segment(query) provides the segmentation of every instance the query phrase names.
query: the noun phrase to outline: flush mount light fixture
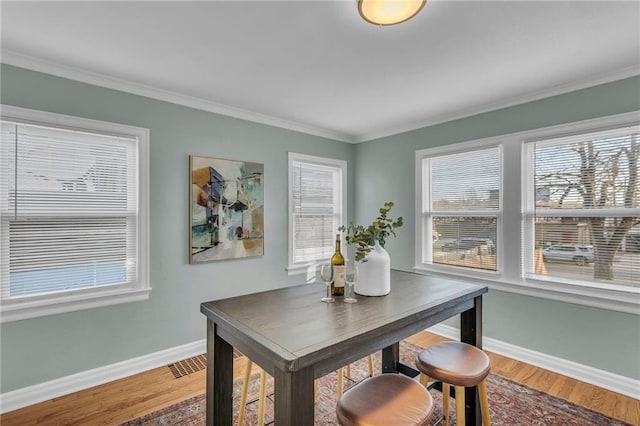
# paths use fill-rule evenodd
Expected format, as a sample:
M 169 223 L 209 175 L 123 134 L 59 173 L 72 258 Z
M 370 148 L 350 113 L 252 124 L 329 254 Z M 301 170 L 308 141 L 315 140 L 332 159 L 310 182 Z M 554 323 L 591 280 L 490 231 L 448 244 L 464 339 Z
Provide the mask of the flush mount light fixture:
M 427 0 L 358 0 L 358 10 L 363 19 L 372 24 L 385 26 L 392 25 L 404 22 L 410 19 L 420 12 Z

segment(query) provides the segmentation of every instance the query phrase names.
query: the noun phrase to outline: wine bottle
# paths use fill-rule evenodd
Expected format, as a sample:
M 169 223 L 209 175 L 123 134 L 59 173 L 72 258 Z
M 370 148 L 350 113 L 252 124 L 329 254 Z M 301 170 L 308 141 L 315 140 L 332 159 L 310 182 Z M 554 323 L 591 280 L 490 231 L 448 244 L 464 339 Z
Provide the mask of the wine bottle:
M 344 288 L 345 284 L 344 271 L 345 260 L 341 252 L 341 243 L 340 234 L 336 234 L 336 250 L 331 259 L 331 263 L 334 269 L 334 279 L 331 285 L 331 294 L 335 296 L 340 296 L 344 295 Z

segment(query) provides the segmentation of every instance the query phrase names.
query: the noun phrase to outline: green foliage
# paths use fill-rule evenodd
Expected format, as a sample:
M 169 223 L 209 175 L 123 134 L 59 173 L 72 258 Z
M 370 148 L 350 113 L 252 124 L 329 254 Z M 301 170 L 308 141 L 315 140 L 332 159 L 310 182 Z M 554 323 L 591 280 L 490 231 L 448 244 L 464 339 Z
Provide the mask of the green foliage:
M 395 221 L 387 216 L 394 204 L 393 202 L 386 202 L 383 207 L 379 209 L 379 214 L 369 226 L 357 225 L 352 222 L 346 228 L 343 224 L 338 230 L 346 233 L 345 238 L 347 245 L 356 245 L 355 261 L 366 261 L 367 254 L 371 251 L 376 240 L 378 240 L 379 244 L 384 247 L 387 239 L 391 236 L 396 236 L 395 229 L 403 226 L 403 219 L 400 215 Z

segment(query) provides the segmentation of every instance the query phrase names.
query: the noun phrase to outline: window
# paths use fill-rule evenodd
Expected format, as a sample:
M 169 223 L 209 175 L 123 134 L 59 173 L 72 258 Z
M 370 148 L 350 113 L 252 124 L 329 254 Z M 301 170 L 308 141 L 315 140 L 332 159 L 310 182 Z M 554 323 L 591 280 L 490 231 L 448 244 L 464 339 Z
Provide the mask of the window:
M 288 269 L 290 274 L 304 272 L 309 265 L 320 260 L 328 259 L 335 252 L 335 236 L 340 226 L 346 223 L 346 162 L 344 161 L 293 153 L 289 153 L 289 262 Z
M 640 113 L 634 112 L 625 114 L 416 151 L 416 257 L 414 271 L 445 275 L 471 277 L 490 286 L 494 289 L 637 314 L 640 304 Z
M 147 277 L 147 207 L 148 181 L 147 174 L 148 130 L 12 107 L 2 106 L 0 158 L 2 182 L 0 186 L 0 264 L 2 312 L 2 321 L 10 321 L 148 298 L 149 288 Z
M 594 283 L 640 287 L 640 257 L 637 253 L 636 235 L 640 235 L 640 183 L 638 173 L 640 166 L 640 126 L 635 125 L 534 141 L 525 143 L 527 189 L 524 212 L 525 276 L 536 279 L 572 282 L 577 284 Z
M 422 201 L 420 232 L 422 236 L 422 248 L 419 263 L 479 271 L 497 272 L 498 232 L 500 227 L 501 205 L 500 193 L 501 177 L 501 149 L 499 145 L 486 148 L 441 155 L 434 154 L 428 150 L 418 153 L 422 175 L 421 183 Z

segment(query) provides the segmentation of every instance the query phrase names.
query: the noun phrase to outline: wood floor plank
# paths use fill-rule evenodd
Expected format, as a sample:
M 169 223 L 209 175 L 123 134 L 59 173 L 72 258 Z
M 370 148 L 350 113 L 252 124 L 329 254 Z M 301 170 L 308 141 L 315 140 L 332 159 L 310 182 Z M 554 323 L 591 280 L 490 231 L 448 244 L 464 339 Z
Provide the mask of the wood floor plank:
M 206 375 L 204 369 L 176 379 L 167 366 L 155 369 L 82 391 L 60 397 L 1 415 L 0 422 L 1 426 L 62 425 L 82 425 L 99 426 L 116 425 L 125 421 L 150 413 L 205 392 Z M 577 404 L 634 425 L 640 425 L 640 401 L 530 365 L 487 351 L 491 361 L 493 373 Z M 448 339 L 441 336 L 426 332 L 420 332 L 406 340 L 421 347 L 426 347 Z M 246 365 L 246 358 L 235 358 L 233 376 L 234 380 L 241 379 Z M 254 365 L 252 372 L 256 373 L 260 370 Z
M 549 371 L 544 370 L 537 375 L 538 389 L 544 392 L 548 392 L 549 390 L 559 379 L 558 375 L 554 373 Z
M 572 392 L 576 385 L 576 381 L 565 376 L 558 375 L 558 379 L 548 390 L 549 393 L 557 396 L 563 399 L 567 400 L 569 396 Z

